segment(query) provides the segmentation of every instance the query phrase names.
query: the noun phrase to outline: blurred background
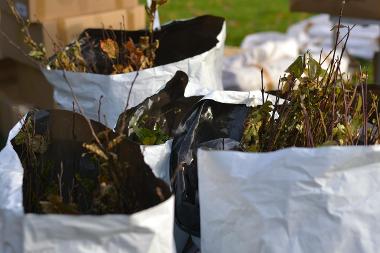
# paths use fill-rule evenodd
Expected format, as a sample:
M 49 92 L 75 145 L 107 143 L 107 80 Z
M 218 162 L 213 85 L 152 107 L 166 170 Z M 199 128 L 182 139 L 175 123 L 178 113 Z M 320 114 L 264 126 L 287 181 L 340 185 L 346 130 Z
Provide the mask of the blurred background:
M 227 38 L 226 45 L 239 46 L 246 35 L 259 32 L 270 31 L 286 32 L 290 25 L 305 19 L 312 15 L 307 13 L 300 13 L 290 12 L 289 0 L 271 0 L 269 1 L 261 0 L 176 0 L 169 0 L 168 4 L 164 6 L 160 9 L 160 18 L 163 23 L 176 19 L 188 18 L 206 14 L 210 14 L 225 17 L 227 21 Z M 140 0 L 141 4 L 146 1 Z
M 221 16 L 226 19 L 227 31 L 225 54 L 223 65 L 223 82 L 226 90 L 253 90 L 261 87 L 260 71 L 264 69 L 266 89 L 276 89 L 277 80 L 291 63 L 300 55 L 310 51 L 317 60 L 323 48 L 325 58 L 333 47 L 335 32 L 332 28 L 337 21 L 337 15 L 340 11 L 341 0 L 272 0 L 268 1 L 260 0 L 169 0 L 159 11 L 160 19 L 162 24 L 178 19 L 185 19 L 206 14 Z M 32 37 L 38 42 L 45 44 L 49 56 L 54 53 L 54 41 L 65 46 L 87 28 L 109 28 L 120 29 L 120 25 L 123 20 L 126 30 L 137 30 L 146 28 L 145 0 L 83 0 L 63 1 L 51 0 L 42 2 L 37 0 L 15 0 L 16 7 L 22 17 L 31 21 L 30 29 Z M 24 43 L 21 28 L 10 12 L 6 0 L 0 0 L 1 21 L 0 28 L 2 33 L 0 37 L 0 135 L 6 133 L 23 114 L 33 107 L 47 108 L 54 107 L 53 90 L 40 71 L 38 66 L 27 57 L 28 50 Z M 359 1 L 347 1 L 344 13 L 345 20 L 349 25 L 361 24 L 354 29 L 348 42 L 348 47 L 342 61 L 342 72 L 351 72 L 360 70 L 368 74 L 368 82 L 380 84 L 380 59 L 379 55 L 380 35 L 380 0 L 363 0 Z M 374 69 L 378 69 L 376 81 Z
M 162 24 L 176 19 L 184 19 L 206 14 L 210 14 L 225 17 L 227 21 L 227 35 L 226 46 L 239 47 L 247 35 L 270 31 L 274 31 L 284 33 L 293 25 L 314 15 L 319 15 L 318 11 L 309 11 L 309 9 L 313 10 L 313 7 L 303 6 L 297 11 L 291 10 L 291 0 L 273 0 L 269 1 L 257 0 L 189 0 L 185 1 L 181 0 L 169 0 L 168 4 L 164 6 L 160 9 L 160 17 Z M 369 83 L 374 83 L 374 68 L 372 59 L 366 59 L 359 57 L 353 57 L 356 65 L 359 65 L 369 73 Z M 139 0 L 141 4 L 145 4 L 145 0 Z M 373 4 L 370 8 L 376 8 Z M 378 11 L 380 16 L 380 8 Z M 308 11 L 301 11 L 303 9 Z M 322 9 L 326 7 L 322 6 Z

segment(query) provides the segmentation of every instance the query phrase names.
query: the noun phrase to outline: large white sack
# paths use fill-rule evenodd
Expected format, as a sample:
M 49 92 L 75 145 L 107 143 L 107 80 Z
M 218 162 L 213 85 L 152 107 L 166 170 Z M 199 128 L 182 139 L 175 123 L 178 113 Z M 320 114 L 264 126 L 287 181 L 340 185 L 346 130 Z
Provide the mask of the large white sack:
M 249 35 L 243 40 L 241 47 L 243 52 L 237 55 L 225 58 L 223 69 L 223 83 L 226 90 L 248 91 L 261 89 L 262 83 L 261 71 L 263 68 L 263 81 L 265 90 L 278 90 L 278 80 L 284 75 L 286 70 L 300 54 L 304 54 L 308 50 L 304 50 L 298 41 L 293 37 L 282 33 L 274 32 L 264 32 L 255 34 Z M 323 46 L 317 43 L 312 43 L 307 45 L 312 47 L 308 48 L 315 59 L 319 59 L 321 50 Z M 342 58 L 341 67 L 342 72 L 348 71 L 349 60 L 346 55 Z M 322 66 L 326 69 L 332 58 L 331 55 Z M 329 51 L 325 51 L 322 56 L 322 60 L 328 55 Z
M 258 90 L 254 90 L 254 91 L 245 92 L 231 91 L 215 91 L 210 93 L 202 98 L 202 100 L 212 100 L 221 103 L 228 104 L 241 105 L 245 105 L 248 107 L 253 107 L 264 104 L 263 103 L 262 96 L 262 92 Z M 264 99 L 273 102 L 271 103 L 275 103 L 277 97 L 272 95 L 268 95 L 267 93 L 264 93 Z M 283 99 L 280 99 L 278 103 L 281 104 L 283 103 Z
M 165 181 L 169 186 L 171 185 L 170 178 L 170 171 L 169 173 L 170 161 L 171 149 L 173 140 L 170 140 L 165 143 L 160 145 L 142 145 L 140 146 L 142 154 L 143 154 L 145 163 L 151 168 L 155 176 Z
M 310 149 L 302 148 L 292 148 L 270 153 L 251 153 L 198 150 L 198 166 L 201 214 L 202 253 L 212 252 L 305 253 L 337 252 L 352 253 L 379 253 L 380 242 L 380 146 L 368 147 L 331 147 Z
M 10 142 L 18 133 L 22 127 L 22 120 L 10 131 L 6 145 L 0 153 L 0 253 L 22 253 L 22 220 L 23 210 L 21 185 L 23 180 L 23 171 L 22 166 L 17 154 L 14 150 Z
M 61 253 L 73 252 L 78 253 L 108 253 L 112 252 L 153 253 L 158 253 L 175 252 L 173 233 L 174 215 L 174 197 L 154 207 L 129 216 L 124 215 L 88 216 L 41 215 L 27 215 L 24 219 L 24 253 L 50 252 Z
M 69 110 L 73 110 L 73 99 L 72 94 L 68 85 L 66 79 L 69 81 L 78 100 L 86 115 L 93 120 L 98 120 L 99 99 L 103 96 L 101 103 L 101 122 L 109 127 L 113 128 L 116 124 L 119 115 L 124 111 L 127 101 L 127 96 L 131 88 L 131 84 L 136 76 L 136 72 L 124 74 L 110 75 L 104 75 L 89 73 L 82 73 L 66 72 L 59 70 L 42 69 L 45 76 L 54 89 L 54 98 L 57 105 L 61 108 Z M 217 38 L 219 41 L 215 47 L 208 51 L 196 56 L 173 63 L 139 71 L 139 74 L 133 87 L 130 98 L 129 108 L 137 105 L 147 98 L 158 92 L 174 75 L 179 70 L 185 72 L 189 77 L 189 81 L 185 93 L 185 97 L 204 95 L 213 90 L 222 90 L 223 86 L 221 76 L 224 51 L 224 46 L 226 35 L 226 25 L 225 22 Z M 102 116 L 106 114 L 106 122 Z
M 334 38 L 335 33 L 331 30 L 334 24 L 330 19 L 330 16 L 326 14 L 321 14 L 299 22 L 289 27 L 287 34 L 297 40 L 303 52 L 310 50 L 316 53 L 323 48 L 325 52 L 332 50 L 335 42 Z M 378 25 L 361 26 L 357 25 L 352 30 L 347 45 L 347 52 L 353 56 L 366 59 L 372 59 L 375 52 L 379 50 L 380 28 Z M 347 28 L 341 28 L 341 35 L 344 36 L 347 32 Z M 342 24 L 352 27 L 354 24 Z
M 298 45 L 295 39 L 287 37 L 286 34 L 281 33 L 277 32 L 261 32 L 263 33 L 252 34 L 245 37 L 241 45 L 241 49 L 249 51 L 252 56 L 247 61 L 247 63 L 258 63 L 262 61 L 266 61 L 268 59 L 279 60 L 285 56 L 292 57 L 294 56 L 294 52 L 298 52 Z M 280 48 L 279 44 L 284 45 Z
M 188 210 L 188 217 L 195 216 L 199 217 L 193 206 L 199 206 L 196 199 L 197 204 L 192 203 L 187 199 L 182 197 L 181 194 L 186 195 L 194 195 L 198 196 L 198 190 L 195 192 L 190 191 L 185 184 L 193 185 L 197 184 L 196 173 L 197 169 L 195 164 L 196 158 L 192 148 L 194 145 L 194 149 L 200 145 L 206 145 L 206 142 L 200 143 L 198 134 L 194 134 L 195 132 L 199 132 L 200 127 L 194 127 L 201 125 L 198 121 L 201 117 L 198 113 L 196 117 L 190 117 L 195 120 L 189 120 L 183 124 L 190 125 L 192 126 L 186 130 L 186 136 L 193 136 L 181 140 L 182 144 L 176 143 L 177 146 L 174 146 L 173 154 L 184 157 L 177 159 L 172 156 L 172 168 L 178 168 L 177 165 L 179 165 L 184 169 L 180 171 L 191 170 L 191 175 L 182 173 L 177 173 L 173 175 L 173 190 L 176 195 L 177 204 L 183 205 L 185 210 Z M 242 92 L 230 91 L 214 91 L 204 97 L 203 100 L 210 100 L 232 106 L 243 105 L 247 107 L 254 107 L 263 103 L 261 91 Z M 186 231 L 192 230 L 191 225 L 182 223 L 181 220 L 186 219 L 181 217 L 181 214 L 177 213 L 177 226 L 175 230 L 176 234 L 177 252 L 182 252 L 184 246 L 191 233 Z M 241 131 L 236 129 L 223 122 L 225 120 L 219 118 L 212 107 L 208 107 L 209 117 L 213 118 L 216 117 L 222 126 L 218 126 L 224 134 L 230 135 L 232 131 Z M 200 238 L 196 236 L 191 236 L 194 244 L 200 249 Z M 275 96 L 265 94 L 264 97 L 273 103 L 277 100 Z M 208 126 L 212 128 L 213 136 L 220 134 L 214 132 L 216 127 L 211 125 Z M 223 147 L 231 146 L 229 141 L 227 140 L 223 143 Z M 243 109 L 233 111 L 239 115 L 242 115 Z M 200 224 L 199 220 L 192 219 L 195 222 L 192 224 Z M 283 101 L 282 99 L 279 102 L 280 105 Z M 234 117 L 231 113 L 227 114 Z M 242 118 L 242 123 L 243 125 L 244 118 Z M 241 116 L 237 116 L 237 118 L 241 118 Z M 174 180 L 179 178 L 179 181 Z M 195 110 L 198 111 L 199 107 Z
M 63 253 L 70 252 L 87 253 L 100 252 L 134 252 L 138 253 L 149 252 L 175 252 L 173 232 L 174 224 L 174 197 L 152 208 L 130 215 L 82 216 L 46 215 L 24 215 L 22 199 L 23 168 L 18 156 L 10 141 L 21 131 L 23 119 L 10 131 L 6 146 L 0 152 L 0 253 L 31 253 L 40 252 Z M 150 165 L 155 175 L 162 175 L 166 176 L 168 172 L 169 154 L 171 147 L 171 140 L 162 145 L 152 146 L 141 146 L 145 162 Z M 157 161 L 157 154 L 163 154 L 163 160 Z
M 315 59 L 319 60 L 322 48 L 326 48 L 325 44 L 328 43 L 327 48 L 331 48 L 332 37 L 328 39 L 327 43 L 323 36 L 312 41 L 306 39 L 307 43 L 303 45 L 299 38 L 285 34 L 276 32 L 265 32 L 249 35 L 245 38 L 241 45 L 242 53 L 234 56 L 224 58 L 223 75 L 223 83 L 226 90 L 248 91 L 261 89 L 262 83 L 261 70 L 263 70 L 263 82 L 265 90 L 278 90 L 278 80 L 284 75 L 286 70 L 294 61 L 298 56 L 310 52 Z M 322 60 L 327 58 L 321 66 L 327 69 L 329 64 L 332 59 L 332 54 L 329 55 L 330 50 L 324 50 L 322 54 Z M 345 54 L 342 59 L 340 66 L 341 72 L 347 72 L 349 65 L 349 57 Z M 303 38 L 301 30 L 299 32 L 300 38 Z M 304 37 L 308 38 L 305 33 Z M 332 32 L 329 33 L 332 36 Z
M 224 61 L 223 72 L 223 83 L 226 90 L 248 91 L 261 89 L 262 80 L 261 75 L 261 69 L 264 70 L 263 82 L 266 90 L 276 90 L 278 85 L 278 81 L 288 67 L 299 55 L 299 48 L 295 39 L 280 33 L 274 32 L 265 32 L 247 36 L 242 43 L 243 52 L 238 55 L 230 57 L 226 57 Z

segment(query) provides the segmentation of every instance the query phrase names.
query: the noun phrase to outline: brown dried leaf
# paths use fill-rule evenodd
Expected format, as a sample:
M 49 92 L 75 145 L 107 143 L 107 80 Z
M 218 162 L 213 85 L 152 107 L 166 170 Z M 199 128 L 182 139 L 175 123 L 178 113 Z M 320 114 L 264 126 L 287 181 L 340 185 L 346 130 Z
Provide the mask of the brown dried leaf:
M 102 158 L 107 161 L 108 159 L 107 155 L 95 144 L 83 144 L 83 147 L 88 151 L 91 153 L 92 153 Z
M 132 39 L 130 37 L 129 40 L 125 43 L 124 44 L 125 49 L 130 52 L 132 52 L 136 50 L 136 47 Z
M 40 201 L 40 204 L 42 209 L 44 213 L 49 214 L 65 214 L 76 215 L 80 214 L 75 204 L 71 203 L 68 204 L 64 203 L 60 197 L 56 195 L 51 195 L 48 197 L 48 201 Z
M 105 54 L 111 59 L 115 59 L 118 57 L 119 53 L 119 47 L 116 41 L 113 40 L 109 38 L 108 39 L 100 41 L 100 47 Z

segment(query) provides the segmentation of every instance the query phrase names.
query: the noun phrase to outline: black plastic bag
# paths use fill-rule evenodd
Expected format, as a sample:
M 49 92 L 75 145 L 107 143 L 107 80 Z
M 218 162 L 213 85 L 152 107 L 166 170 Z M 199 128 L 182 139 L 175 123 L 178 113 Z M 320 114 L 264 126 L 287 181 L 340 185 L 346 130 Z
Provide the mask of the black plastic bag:
M 177 71 L 175 75 L 165 86 L 161 91 L 145 100 L 140 104 L 128 110 L 120 115 L 116 128 L 116 132 L 122 132 L 128 136 L 132 140 L 142 144 L 161 144 L 159 137 L 152 143 L 142 143 L 142 139 L 137 131 L 144 129 L 155 135 L 160 135 L 160 133 L 166 136 L 166 138 L 170 138 L 174 136 L 174 132 L 180 123 L 193 108 L 196 103 L 202 98 L 202 96 L 184 97 L 185 90 L 188 83 L 188 76 L 183 71 Z
M 171 163 L 170 167 L 171 177 L 174 178 L 172 186 L 175 196 L 175 201 L 176 223 L 183 229 L 193 235 L 200 236 L 200 215 L 198 191 L 197 164 L 197 152 L 198 148 L 203 147 L 217 149 L 238 149 L 240 140 L 242 136 L 245 119 L 249 112 L 250 108 L 243 104 L 239 105 L 233 104 L 225 104 L 209 100 L 203 100 L 197 104 L 196 108 L 192 113 L 185 121 L 181 123 L 177 130 L 172 147 Z
M 58 110 L 40 110 L 28 114 L 22 130 L 12 141 L 15 150 L 18 154 L 24 168 L 23 191 L 23 204 L 26 213 L 46 213 L 41 203 L 49 199 L 50 193 L 59 191 L 64 205 L 60 205 L 56 213 L 77 214 L 85 214 L 100 215 L 105 213 L 93 210 L 94 203 L 93 196 L 94 192 L 99 189 L 99 163 L 88 154 L 82 144 L 92 142 L 94 138 L 88 123 L 83 116 L 68 111 Z M 112 210 L 106 214 L 131 214 L 157 205 L 171 196 L 169 186 L 160 179 L 156 178 L 144 159 L 138 144 L 125 139 L 116 147 L 115 154 L 121 163 L 128 163 L 127 176 L 123 182 L 126 194 L 122 197 L 131 200 L 123 210 Z M 96 135 L 109 132 L 109 138 L 114 138 L 116 134 L 99 123 L 90 121 Z M 76 203 L 76 208 L 74 213 L 67 203 Z M 58 179 L 60 187 L 56 190 L 57 181 Z M 26 135 L 30 132 L 31 136 Z M 53 208 L 52 213 L 56 212 Z
M 160 30 L 154 32 L 154 39 L 159 41 L 160 45 L 156 53 L 155 66 L 160 66 L 176 62 L 199 55 L 210 50 L 217 45 L 218 41 L 217 37 L 224 25 L 224 18 L 208 15 L 184 21 L 175 21 L 162 26 Z M 111 61 L 105 55 L 101 53 L 100 45 L 100 41 L 109 38 L 115 40 L 120 46 L 130 38 L 137 44 L 141 36 L 148 35 L 146 30 L 135 31 L 92 29 L 87 29 L 79 36 L 82 46 L 82 53 L 85 61 L 89 67 L 94 66 L 92 72 L 100 74 L 111 74 L 113 70 Z

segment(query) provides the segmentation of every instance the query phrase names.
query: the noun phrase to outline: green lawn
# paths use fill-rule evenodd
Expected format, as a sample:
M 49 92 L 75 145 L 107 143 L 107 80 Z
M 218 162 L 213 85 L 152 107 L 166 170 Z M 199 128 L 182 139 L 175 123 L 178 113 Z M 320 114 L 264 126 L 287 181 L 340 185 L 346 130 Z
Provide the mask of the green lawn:
M 305 19 L 309 15 L 302 13 L 291 13 L 289 10 L 289 4 L 288 0 L 269 0 L 265 1 L 259 0 L 170 0 L 167 4 L 161 7 L 160 12 L 160 18 L 163 23 L 175 19 L 187 18 L 207 14 L 211 14 L 221 16 L 226 18 L 228 27 L 228 32 L 227 45 L 239 46 L 243 38 L 248 34 L 264 31 L 278 31 L 285 32 L 288 26 L 300 20 Z M 140 0 L 141 4 L 146 2 L 144 0 Z
M 285 32 L 290 25 L 306 18 L 311 14 L 301 13 L 294 13 L 289 11 L 289 0 L 212 0 L 168 0 L 168 3 L 160 8 L 160 17 L 162 24 L 174 19 L 182 19 L 207 14 L 211 14 L 225 17 L 227 21 L 227 40 L 226 44 L 232 46 L 239 46 L 244 37 L 249 34 L 266 31 L 276 31 Z M 373 79 L 372 63 L 367 61 L 361 60 L 360 62 L 364 68 L 369 69 L 370 83 Z M 138 0 L 145 4 L 146 0 Z

